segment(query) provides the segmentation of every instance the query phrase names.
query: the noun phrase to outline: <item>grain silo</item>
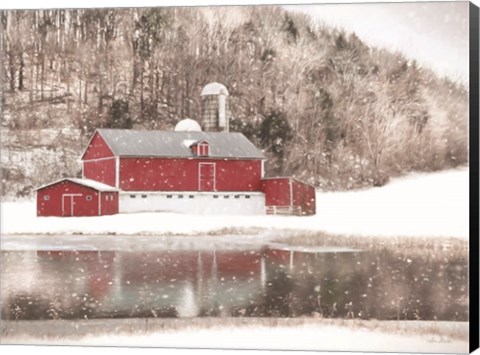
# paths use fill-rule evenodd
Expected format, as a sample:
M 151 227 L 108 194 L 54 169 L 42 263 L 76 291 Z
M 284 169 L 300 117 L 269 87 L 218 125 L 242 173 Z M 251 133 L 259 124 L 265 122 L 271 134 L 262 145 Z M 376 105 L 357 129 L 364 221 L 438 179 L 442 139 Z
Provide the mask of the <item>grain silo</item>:
M 229 94 L 227 89 L 224 85 L 217 82 L 213 82 L 206 85 L 201 92 L 202 106 L 202 125 L 204 131 L 222 131 L 229 132 L 228 102 L 228 96 Z

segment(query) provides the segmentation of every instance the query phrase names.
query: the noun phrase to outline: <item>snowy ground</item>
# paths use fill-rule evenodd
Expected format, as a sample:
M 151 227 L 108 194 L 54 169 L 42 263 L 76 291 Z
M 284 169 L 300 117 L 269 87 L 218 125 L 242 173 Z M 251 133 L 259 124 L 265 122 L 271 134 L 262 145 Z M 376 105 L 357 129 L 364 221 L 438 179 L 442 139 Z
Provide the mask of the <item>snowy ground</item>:
M 36 218 L 34 202 L 2 202 L 1 211 L 2 249 L 18 250 L 45 248 L 86 250 L 97 249 L 107 250 L 149 248 L 195 248 L 221 244 L 228 248 L 250 248 L 261 240 L 275 239 L 280 230 L 305 230 L 347 235 L 390 237 L 394 236 L 427 237 L 455 237 L 464 240 L 468 239 L 469 214 L 468 167 L 434 174 L 417 174 L 394 180 L 385 187 L 351 192 L 331 193 L 317 192 L 317 215 L 309 217 L 265 216 L 230 216 L 186 215 L 167 213 L 145 213 L 83 218 Z M 318 319 L 305 320 L 305 324 L 289 323 L 273 327 L 260 323 L 250 324 L 251 319 L 245 319 L 247 326 L 234 323 L 208 327 L 187 327 L 176 329 L 163 328 L 133 333 L 111 326 L 100 328 L 111 332 L 95 332 L 86 336 L 68 337 L 67 326 L 62 337 L 35 337 L 36 332 L 20 333 L 17 328 L 7 336 L 2 330 L 2 344 L 51 344 L 186 347 L 192 348 L 281 349 L 364 351 L 464 353 L 468 351 L 468 323 L 436 322 L 355 321 Z M 196 235 L 171 238 L 168 234 Z M 33 322 L 40 329 L 47 325 L 41 322 Z M 26 322 L 22 322 L 7 322 L 17 327 Z M 68 234 L 77 234 L 67 244 Z M 66 238 L 58 238 L 57 234 L 67 234 Z M 203 235 L 214 232 L 215 237 Z M 201 321 L 196 318 L 186 322 Z M 289 321 L 304 321 L 298 318 Z M 246 229 L 250 234 L 243 234 Z
M 468 323 L 457 322 L 399 321 L 401 322 L 322 319 L 235 319 L 229 318 L 220 320 L 206 318 L 192 320 L 184 319 L 172 320 L 150 319 L 147 327 L 145 320 L 135 319 L 126 321 L 122 320 L 104 320 L 80 321 L 74 331 L 70 321 L 20 322 L 13 324 L 11 330 L 15 335 L 3 337 L 2 343 L 91 345 L 102 346 L 135 346 L 148 347 L 152 346 L 171 347 L 242 349 L 307 350 L 373 351 L 463 353 L 468 352 Z M 47 336 L 27 337 L 21 335 L 27 328 L 31 328 L 28 333 L 38 333 L 39 329 L 52 329 L 51 322 L 58 322 L 53 328 L 63 328 L 55 334 L 71 333 L 70 335 L 51 337 Z M 90 332 L 97 335 L 71 335 L 85 331 L 89 321 Z M 24 329 L 13 329 L 17 327 Z
M 287 229 L 322 231 L 329 233 L 374 236 L 396 236 L 455 237 L 467 239 L 469 226 L 469 210 L 468 167 L 438 173 L 424 174 L 416 174 L 394 180 L 384 187 L 350 192 L 317 193 L 317 215 L 307 217 L 277 216 L 243 216 L 189 215 L 166 213 L 150 213 L 122 214 L 111 216 L 62 218 L 54 217 L 36 217 L 35 202 L 2 202 L 1 209 L 2 234 L 108 234 L 197 234 L 231 228 L 258 228 L 274 230 Z

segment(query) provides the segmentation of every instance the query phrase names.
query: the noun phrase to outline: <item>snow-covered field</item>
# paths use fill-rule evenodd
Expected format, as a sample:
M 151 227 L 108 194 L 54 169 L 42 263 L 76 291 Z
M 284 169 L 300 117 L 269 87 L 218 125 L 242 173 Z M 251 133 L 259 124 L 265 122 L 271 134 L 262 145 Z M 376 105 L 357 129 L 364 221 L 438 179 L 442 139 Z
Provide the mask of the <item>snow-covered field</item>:
M 72 233 L 95 234 L 199 234 L 229 228 L 261 228 L 274 230 L 287 229 L 321 231 L 329 233 L 372 236 L 454 237 L 468 239 L 469 221 L 469 208 L 468 167 L 438 173 L 416 174 L 394 180 L 384 187 L 348 192 L 317 193 L 317 215 L 305 217 L 283 216 L 267 216 L 189 215 L 169 213 L 150 213 L 122 214 L 111 216 L 58 218 L 60 217 L 36 217 L 35 202 L 1 202 L 1 226 L 2 234 L 68 234 Z
M 276 326 L 256 324 L 255 319 L 217 320 L 228 324 L 201 328 L 196 325 L 179 329 L 169 329 L 168 325 L 162 330 L 134 332 L 124 332 L 118 331 L 105 333 L 105 329 L 85 337 L 34 337 L 10 336 L 4 339 L 3 343 L 88 345 L 103 346 L 177 347 L 198 348 L 251 349 L 293 350 L 327 350 L 382 352 L 419 352 L 464 353 L 468 352 L 468 323 L 448 322 L 411 322 L 335 320 L 308 320 L 303 324 L 298 320 L 279 319 Z M 292 321 L 300 324 L 288 325 Z M 150 322 L 164 322 L 159 319 Z M 117 319 L 112 325 L 112 330 L 115 326 Z M 207 319 L 206 323 L 212 322 Z
M 174 243 L 174 248 L 207 247 L 221 243 L 232 248 L 250 247 L 255 241 L 277 236 L 280 230 L 303 230 L 363 236 L 455 237 L 463 240 L 468 239 L 469 214 L 468 167 L 434 174 L 417 174 L 394 180 L 384 187 L 349 192 L 317 193 L 317 214 L 311 217 L 186 215 L 169 213 L 153 213 L 121 214 L 112 216 L 74 218 L 36 218 L 34 202 L 2 202 L 1 210 L 2 249 L 26 249 L 38 247 L 88 249 L 123 249 L 134 250 L 142 245 L 152 249 L 169 247 Z M 113 327 L 104 328 L 110 332 L 95 332 L 86 336 L 36 337 L 31 333 L 14 332 L 1 340 L 3 344 L 56 344 L 118 346 L 148 346 L 202 348 L 309 350 L 462 353 L 468 352 L 468 323 L 440 322 L 349 321 L 345 320 L 311 319 L 303 324 L 283 324 L 273 327 L 261 323 L 248 325 L 230 324 L 208 327 L 186 327 L 178 329 L 163 328 L 141 333 L 122 332 Z M 171 238 L 167 234 L 199 235 L 195 237 Z M 72 243 L 64 243 L 70 234 L 85 234 L 73 236 Z M 215 237 L 201 236 L 210 232 L 217 232 Z M 58 238 L 56 234 L 67 234 L 65 238 Z M 254 234 L 259 230 L 261 238 Z M 168 236 L 150 237 L 164 234 Z
M 311 350 L 326 350 L 386 352 L 392 351 L 411 352 L 427 352 L 460 353 L 468 352 L 468 341 L 456 340 L 452 341 L 447 338 L 439 337 L 431 334 L 427 336 L 381 332 L 373 332 L 367 329 L 358 329 L 336 326 L 318 326 L 272 328 L 268 327 L 250 328 L 221 328 L 214 330 L 189 330 L 167 333 L 159 333 L 142 336 L 102 336 L 90 338 L 86 341 L 71 342 L 72 344 L 81 345 L 151 346 L 174 347 L 186 346 L 196 348 L 207 348 L 211 347 L 233 349 Z M 339 343 L 339 339 L 348 339 L 348 341 Z M 188 345 L 184 342 L 188 338 Z

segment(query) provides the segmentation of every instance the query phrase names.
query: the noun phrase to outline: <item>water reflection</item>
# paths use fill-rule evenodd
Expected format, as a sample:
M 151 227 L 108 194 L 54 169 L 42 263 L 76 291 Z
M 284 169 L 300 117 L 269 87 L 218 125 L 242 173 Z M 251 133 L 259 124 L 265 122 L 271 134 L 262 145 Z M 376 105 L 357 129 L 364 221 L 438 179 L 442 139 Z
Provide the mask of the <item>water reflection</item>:
M 3 319 L 67 319 L 90 318 L 234 316 L 285 317 L 315 316 L 348 318 L 468 320 L 467 277 L 467 261 L 464 255 L 450 255 L 447 259 L 442 257 L 406 256 L 386 249 L 376 252 L 307 252 L 283 250 L 269 245 L 258 249 L 240 250 L 171 250 L 148 252 L 102 251 L 2 251 L 2 279 L 1 290 Z

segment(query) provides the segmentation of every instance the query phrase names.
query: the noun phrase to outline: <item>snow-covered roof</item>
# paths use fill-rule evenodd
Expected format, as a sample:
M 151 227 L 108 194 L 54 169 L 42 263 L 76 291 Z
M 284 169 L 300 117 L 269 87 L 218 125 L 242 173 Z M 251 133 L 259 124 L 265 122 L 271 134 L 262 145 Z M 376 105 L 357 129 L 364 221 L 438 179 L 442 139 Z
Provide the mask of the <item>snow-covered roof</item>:
M 116 129 L 98 129 L 97 131 L 103 138 L 109 147 L 116 156 L 131 157 L 155 157 L 186 158 L 195 157 L 194 153 L 189 147 L 192 145 L 185 144 L 201 141 L 207 141 L 210 146 L 209 157 L 214 158 L 247 159 L 266 159 L 261 151 L 254 146 L 243 134 L 235 132 L 216 132 L 154 131 L 138 130 Z
M 92 188 L 98 191 L 105 192 L 113 192 L 118 191 L 118 189 L 114 187 L 104 184 L 94 180 L 89 179 L 71 178 L 63 178 L 41 186 L 34 190 L 38 190 L 58 183 L 64 181 L 70 181 L 75 183 L 81 185 Z
M 217 82 L 213 82 L 208 84 L 202 89 L 201 96 L 210 95 L 219 95 L 221 94 L 229 96 L 229 93 L 227 89 L 223 84 Z

